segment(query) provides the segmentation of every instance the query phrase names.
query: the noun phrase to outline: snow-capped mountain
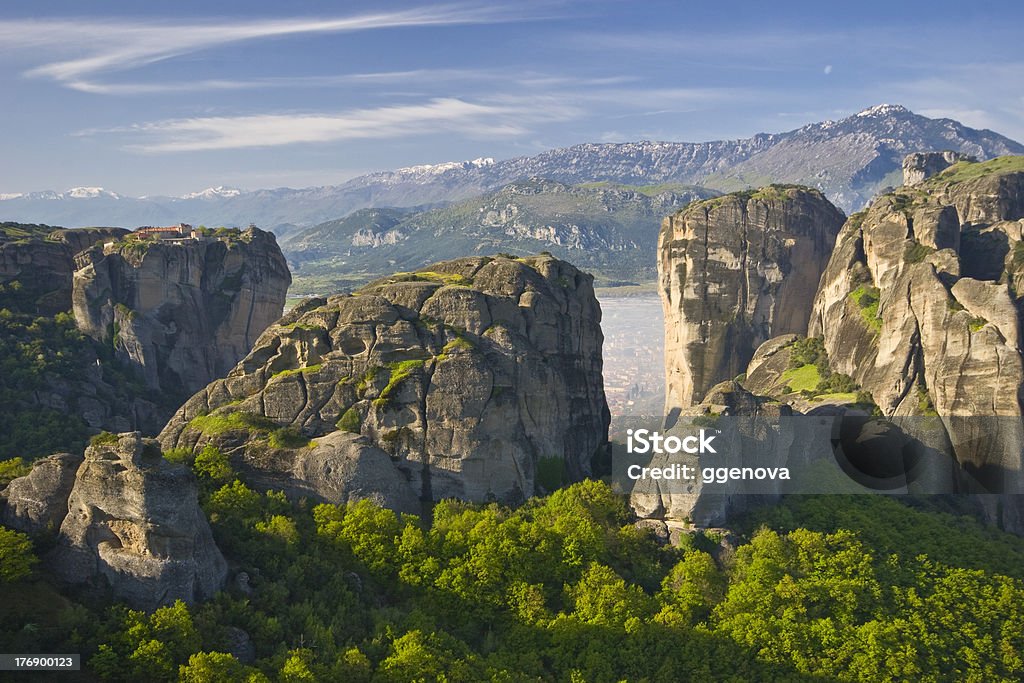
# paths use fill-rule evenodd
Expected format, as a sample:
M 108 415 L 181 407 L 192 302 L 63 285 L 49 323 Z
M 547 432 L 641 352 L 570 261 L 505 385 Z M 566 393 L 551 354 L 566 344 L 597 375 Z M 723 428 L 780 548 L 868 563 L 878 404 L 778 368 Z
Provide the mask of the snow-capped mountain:
M 360 208 L 435 206 L 482 195 L 524 178 L 543 177 L 570 184 L 599 181 L 636 185 L 684 183 L 725 191 L 777 182 L 803 184 L 818 188 L 847 212 L 860 208 L 884 186 L 899 184 L 902 158 L 910 152 L 951 149 L 983 159 L 1006 154 L 1024 154 L 1024 145 L 991 131 L 969 128 L 952 119 L 931 119 L 897 105 L 881 103 L 838 121 L 815 122 L 789 132 L 758 134 L 745 139 L 696 143 L 672 142 L 587 143 L 549 151 L 533 156 L 494 161 L 489 158 L 415 166 L 365 175 L 336 186 L 245 191 L 219 186 L 177 197 L 128 198 L 97 188 L 77 188 L 71 191 L 0 195 L 0 219 L 68 225 L 139 225 L 181 221 L 209 225 L 308 226 L 343 217 Z
M 206 199 L 229 198 L 236 197 L 242 194 L 242 190 L 235 188 L 220 186 L 208 188 L 197 192 L 188 193 L 179 197 L 181 199 Z

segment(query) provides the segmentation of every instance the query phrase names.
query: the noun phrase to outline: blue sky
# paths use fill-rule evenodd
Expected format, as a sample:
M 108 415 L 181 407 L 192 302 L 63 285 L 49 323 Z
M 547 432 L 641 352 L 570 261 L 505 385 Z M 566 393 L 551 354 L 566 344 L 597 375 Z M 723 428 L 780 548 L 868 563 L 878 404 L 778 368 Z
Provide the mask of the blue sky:
M 484 156 L 508 158 L 581 142 L 649 139 L 699 141 L 789 130 L 812 121 L 839 118 L 880 102 L 899 103 L 928 116 L 947 116 L 1024 141 L 1024 57 L 1019 48 L 1024 10 L 1019 2 L 732 3 L 559 1 L 503 3 L 251 2 L 174 2 L 172 14 L 167 3 L 105 2 L 6 3 L 0 10 L 0 151 L 0 193 L 99 185 L 128 195 L 179 194 L 217 185 L 254 188 L 334 184 L 369 171 Z

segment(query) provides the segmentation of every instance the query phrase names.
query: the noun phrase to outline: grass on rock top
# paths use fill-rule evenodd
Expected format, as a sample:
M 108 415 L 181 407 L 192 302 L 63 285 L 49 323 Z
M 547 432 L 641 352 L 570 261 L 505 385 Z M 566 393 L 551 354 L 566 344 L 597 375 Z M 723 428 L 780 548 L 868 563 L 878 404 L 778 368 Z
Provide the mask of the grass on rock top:
M 264 416 L 241 412 L 229 412 L 216 414 L 202 415 L 193 418 L 189 423 L 189 427 L 209 436 L 215 436 L 236 430 L 246 430 L 254 432 L 268 432 L 277 428 L 277 424 L 272 420 Z
M 272 377 L 285 377 L 298 374 L 306 374 L 319 372 L 322 368 L 322 363 L 298 368 L 281 370 L 273 374 Z
M 1016 172 L 1024 172 L 1024 156 L 1004 156 L 982 162 L 958 162 L 927 181 L 928 185 L 940 185 L 948 183 L 957 183 L 990 174 L 1000 174 Z
M 269 446 L 273 448 L 305 448 L 312 442 L 293 427 L 288 426 L 282 427 L 266 416 L 237 411 L 196 416 L 188 424 L 189 428 L 198 431 L 207 436 L 218 436 L 233 431 L 242 431 L 267 437 Z
M 387 279 L 391 282 L 436 282 L 448 286 L 463 286 L 467 287 L 473 285 L 473 280 L 460 274 L 452 273 L 442 273 L 431 271 L 418 271 L 416 272 L 408 272 L 398 273 Z
M 811 392 L 815 391 L 821 381 L 821 375 L 817 366 L 813 364 L 806 364 L 796 368 L 786 369 L 779 379 L 788 386 L 792 392 L 801 392 L 806 391 Z

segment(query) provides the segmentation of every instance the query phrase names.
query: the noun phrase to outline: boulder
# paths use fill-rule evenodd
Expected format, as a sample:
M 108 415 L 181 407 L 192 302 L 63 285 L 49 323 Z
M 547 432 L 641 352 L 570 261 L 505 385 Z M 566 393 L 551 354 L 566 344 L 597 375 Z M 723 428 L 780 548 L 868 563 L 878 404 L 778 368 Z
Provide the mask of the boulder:
M 155 440 L 142 439 L 137 432 L 104 438 L 87 448 L 67 501 L 67 514 L 61 523 L 57 546 L 46 559 L 55 574 L 65 582 L 109 589 L 114 598 L 140 609 L 151 610 L 179 599 L 189 603 L 209 597 L 222 587 L 226 576 L 226 563 L 215 544 L 208 524 L 198 504 L 196 481 L 188 468 L 165 461 Z
M 50 456 L 36 461 L 29 474 L 11 481 L 2 494 L 5 503 L 1 520 L 4 526 L 31 534 L 58 530 L 68 511 L 68 499 L 75 481 L 76 472 L 84 459 L 81 455 L 65 453 Z

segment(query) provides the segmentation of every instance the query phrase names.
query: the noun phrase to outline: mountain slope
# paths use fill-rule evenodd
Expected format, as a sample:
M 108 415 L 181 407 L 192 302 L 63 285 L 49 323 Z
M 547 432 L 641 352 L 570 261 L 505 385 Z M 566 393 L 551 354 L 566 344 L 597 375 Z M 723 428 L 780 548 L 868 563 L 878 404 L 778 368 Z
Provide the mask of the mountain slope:
M 362 273 L 364 280 L 396 269 L 413 270 L 434 261 L 467 255 L 506 252 L 522 255 L 548 251 L 611 280 L 652 280 L 655 272 L 654 254 L 661 217 L 697 199 L 716 194 L 706 189 L 675 185 L 644 190 L 601 183 L 575 187 L 554 181 L 535 178 L 508 184 L 500 191 L 442 208 L 416 212 L 387 209 L 363 209 L 341 219 L 324 223 L 285 239 L 281 245 L 296 272 L 299 289 L 303 278 Z
M 78 226 L 113 223 L 131 226 L 183 221 L 192 223 L 277 226 L 285 224 L 312 225 L 348 214 L 360 208 L 438 204 L 471 198 L 521 179 L 538 176 L 572 184 L 599 181 L 639 185 L 670 182 L 701 185 L 725 192 L 775 183 L 803 184 L 820 190 L 832 201 L 847 212 L 864 207 L 879 190 L 898 183 L 899 164 L 906 153 L 949 149 L 984 159 L 1007 154 L 1024 154 L 1024 145 L 991 131 L 970 128 L 950 119 L 930 119 L 897 105 L 878 105 L 843 119 L 809 124 L 796 130 L 774 134 L 761 133 L 745 139 L 696 143 L 674 142 L 587 143 L 548 151 L 534 156 L 500 160 L 486 159 L 419 166 L 364 175 L 340 185 L 297 189 L 282 188 L 238 193 L 228 188 L 213 188 L 181 197 L 129 198 L 95 188 L 79 188 L 63 193 L 0 194 L 0 219 Z

